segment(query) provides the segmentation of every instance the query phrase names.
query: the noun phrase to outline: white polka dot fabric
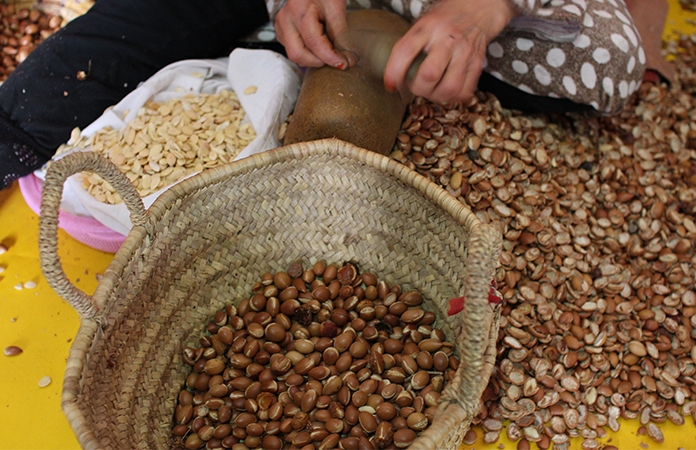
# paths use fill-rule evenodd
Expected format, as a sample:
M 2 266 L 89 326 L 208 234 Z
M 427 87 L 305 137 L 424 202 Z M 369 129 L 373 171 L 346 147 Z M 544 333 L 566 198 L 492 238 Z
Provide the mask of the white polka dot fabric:
M 493 76 L 525 92 L 535 95 L 569 99 L 577 103 L 590 105 L 602 114 L 615 114 L 622 110 L 628 98 L 640 85 L 645 68 L 645 56 L 641 40 L 623 0 L 507 0 L 520 11 L 520 16 L 488 45 L 484 70 Z M 391 10 L 413 21 L 423 15 L 436 0 L 347 0 L 348 9 L 374 8 Z M 266 0 L 272 19 L 286 0 Z
M 639 35 L 622 0 L 552 0 L 544 8 L 552 8 L 554 12 L 547 20 L 576 20 L 582 27 L 573 40 L 565 42 L 554 42 L 552 35 L 545 39 L 526 36 L 529 32 L 505 31 L 488 46 L 488 66 L 485 70 L 501 80 L 522 90 L 540 96 L 558 95 L 578 103 L 590 105 L 600 113 L 610 115 L 622 110 L 628 98 L 640 85 L 645 67 L 645 56 Z M 520 70 L 521 61 L 534 70 Z M 510 0 L 519 6 L 522 1 Z

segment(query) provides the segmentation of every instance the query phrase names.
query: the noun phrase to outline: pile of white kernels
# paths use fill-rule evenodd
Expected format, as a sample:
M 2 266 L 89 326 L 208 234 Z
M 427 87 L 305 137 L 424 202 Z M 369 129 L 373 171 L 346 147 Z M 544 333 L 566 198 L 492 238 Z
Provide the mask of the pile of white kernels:
M 79 129 L 74 129 L 69 142 L 58 148 L 57 155 L 75 149 L 89 149 L 108 158 L 122 170 L 143 197 L 171 185 L 192 174 L 232 161 L 256 136 L 253 126 L 245 118 L 245 113 L 234 91 L 223 90 L 215 94 L 189 94 L 161 103 L 149 101 L 139 110 L 137 115 L 121 130 L 103 128 L 88 137 L 82 135 Z M 98 174 L 82 174 L 82 186 L 98 201 L 111 204 L 118 204 L 123 200 Z

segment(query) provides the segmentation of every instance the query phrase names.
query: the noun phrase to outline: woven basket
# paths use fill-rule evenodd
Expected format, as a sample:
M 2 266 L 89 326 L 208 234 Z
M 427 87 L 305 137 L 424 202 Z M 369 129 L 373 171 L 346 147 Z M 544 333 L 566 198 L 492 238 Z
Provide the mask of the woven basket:
M 425 296 L 423 307 L 432 312 L 462 361 L 455 377 L 444 389 L 435 422 L 411 445 L 411 449 L 456 449 L 480 406 L 480 398 L 494 366 L 498 308 L 488 304 L 487 297 L 500 244 L 499 232 L 484 224 L 466 207 L 430 181 L 388 158 L 334 139 L 287 146 L 206 171 L 171 188 L 146 211 L 131 183 L 110 162 L 92 153 L 75 153 L 53 164 L 46 177 L 40 225 L 40 249 L 42 270 L 51 287 L 81 314 L 81 325 L 68 358 L 61 405 L 81 445 L 86 449 L 169 449 L 175 400 L 191 368 L 181 361 L 182 348 L 195 345 L 216 311 L 250 296 L 251 288 L 264 272 L 286 270 L 290 263 L 301 258 L 306 266 L 320 260 L 335 264 L 351 260 L 390 284 L 418 290 Z M 70 284 L 61 268 L 56 246 L 58 207 L 65 178 L 84 169 L 97 172 L 112 184 L 128 205 L 134 226 L 91 297 Z M 465 311 L 450 317 L 446 314 L 449 299 L 465 295 Z

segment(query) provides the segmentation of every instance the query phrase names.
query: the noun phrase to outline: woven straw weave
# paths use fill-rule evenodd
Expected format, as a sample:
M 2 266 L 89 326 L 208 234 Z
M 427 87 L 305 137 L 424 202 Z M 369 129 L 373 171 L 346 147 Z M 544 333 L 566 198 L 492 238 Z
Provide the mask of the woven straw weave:
M 495 360 L 498 311 L 486 302 L 500 243 L 499 234 L 479 221 L 471 211 L 432 182 L 390 159 L 334 139 L 283 147 L 204 172 L 168 190 L 147 212 L 127 179 L 109 162 L 91 153 L 73 154 L 51 165 L 44 188 L 40 232 L 41 268 L 52 287 L 81 313 L 81 325 L 68 359 L 61 406 L 84 449 L 169 449 L 175 401 L 189 371 L 181 357 L 182 348 L 196 343 L 216 310 L 250 296 L 251 288 L 264 272 L 286 270 L 290 263 L 301 258 L 306 267 L 319 260 L 339 264 L 350 259 L 389 283 L 420 291 L 425 296 L 424 308 L 434 312 L 449 341 L 455 342 L 461 364 L 455 378 L 445 386 L 437 418 L 410 449 L 456 449 L 480 405 L 480 396 L 489 379 Z M 129 206 L 134 227 L 92 297 L 80 292 L 66 279 L 56 252 L 57 210 L 65 177 L 83 170 L 94 170 L 110 181 Z M 450 318 L 446 314 L 448 299 L 463 295 L 467 298 L 464 311 Z

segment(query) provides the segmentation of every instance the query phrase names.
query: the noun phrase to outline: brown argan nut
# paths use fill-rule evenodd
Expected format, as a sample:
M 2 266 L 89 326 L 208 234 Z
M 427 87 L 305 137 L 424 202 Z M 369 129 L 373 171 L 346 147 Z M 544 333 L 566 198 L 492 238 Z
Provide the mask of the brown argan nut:
M 22 353 L 23 351 L 20 347 L 16 346 L 9 346 L 4 349 L 4 354 L 7 356 L 16 356 Z
M 407 419 L 407 423 L 410 428 L 416 431 L 420 431 L 424 429 L 428 426 L 428 420 L 426 416 L 421 413 L 416 412 L 409 415 Z
M 393 436 L 393 442 L 397 448 L 407 448 L 416 438 L 416 432 L 409 428 L 404 428 L 396 431 Z

